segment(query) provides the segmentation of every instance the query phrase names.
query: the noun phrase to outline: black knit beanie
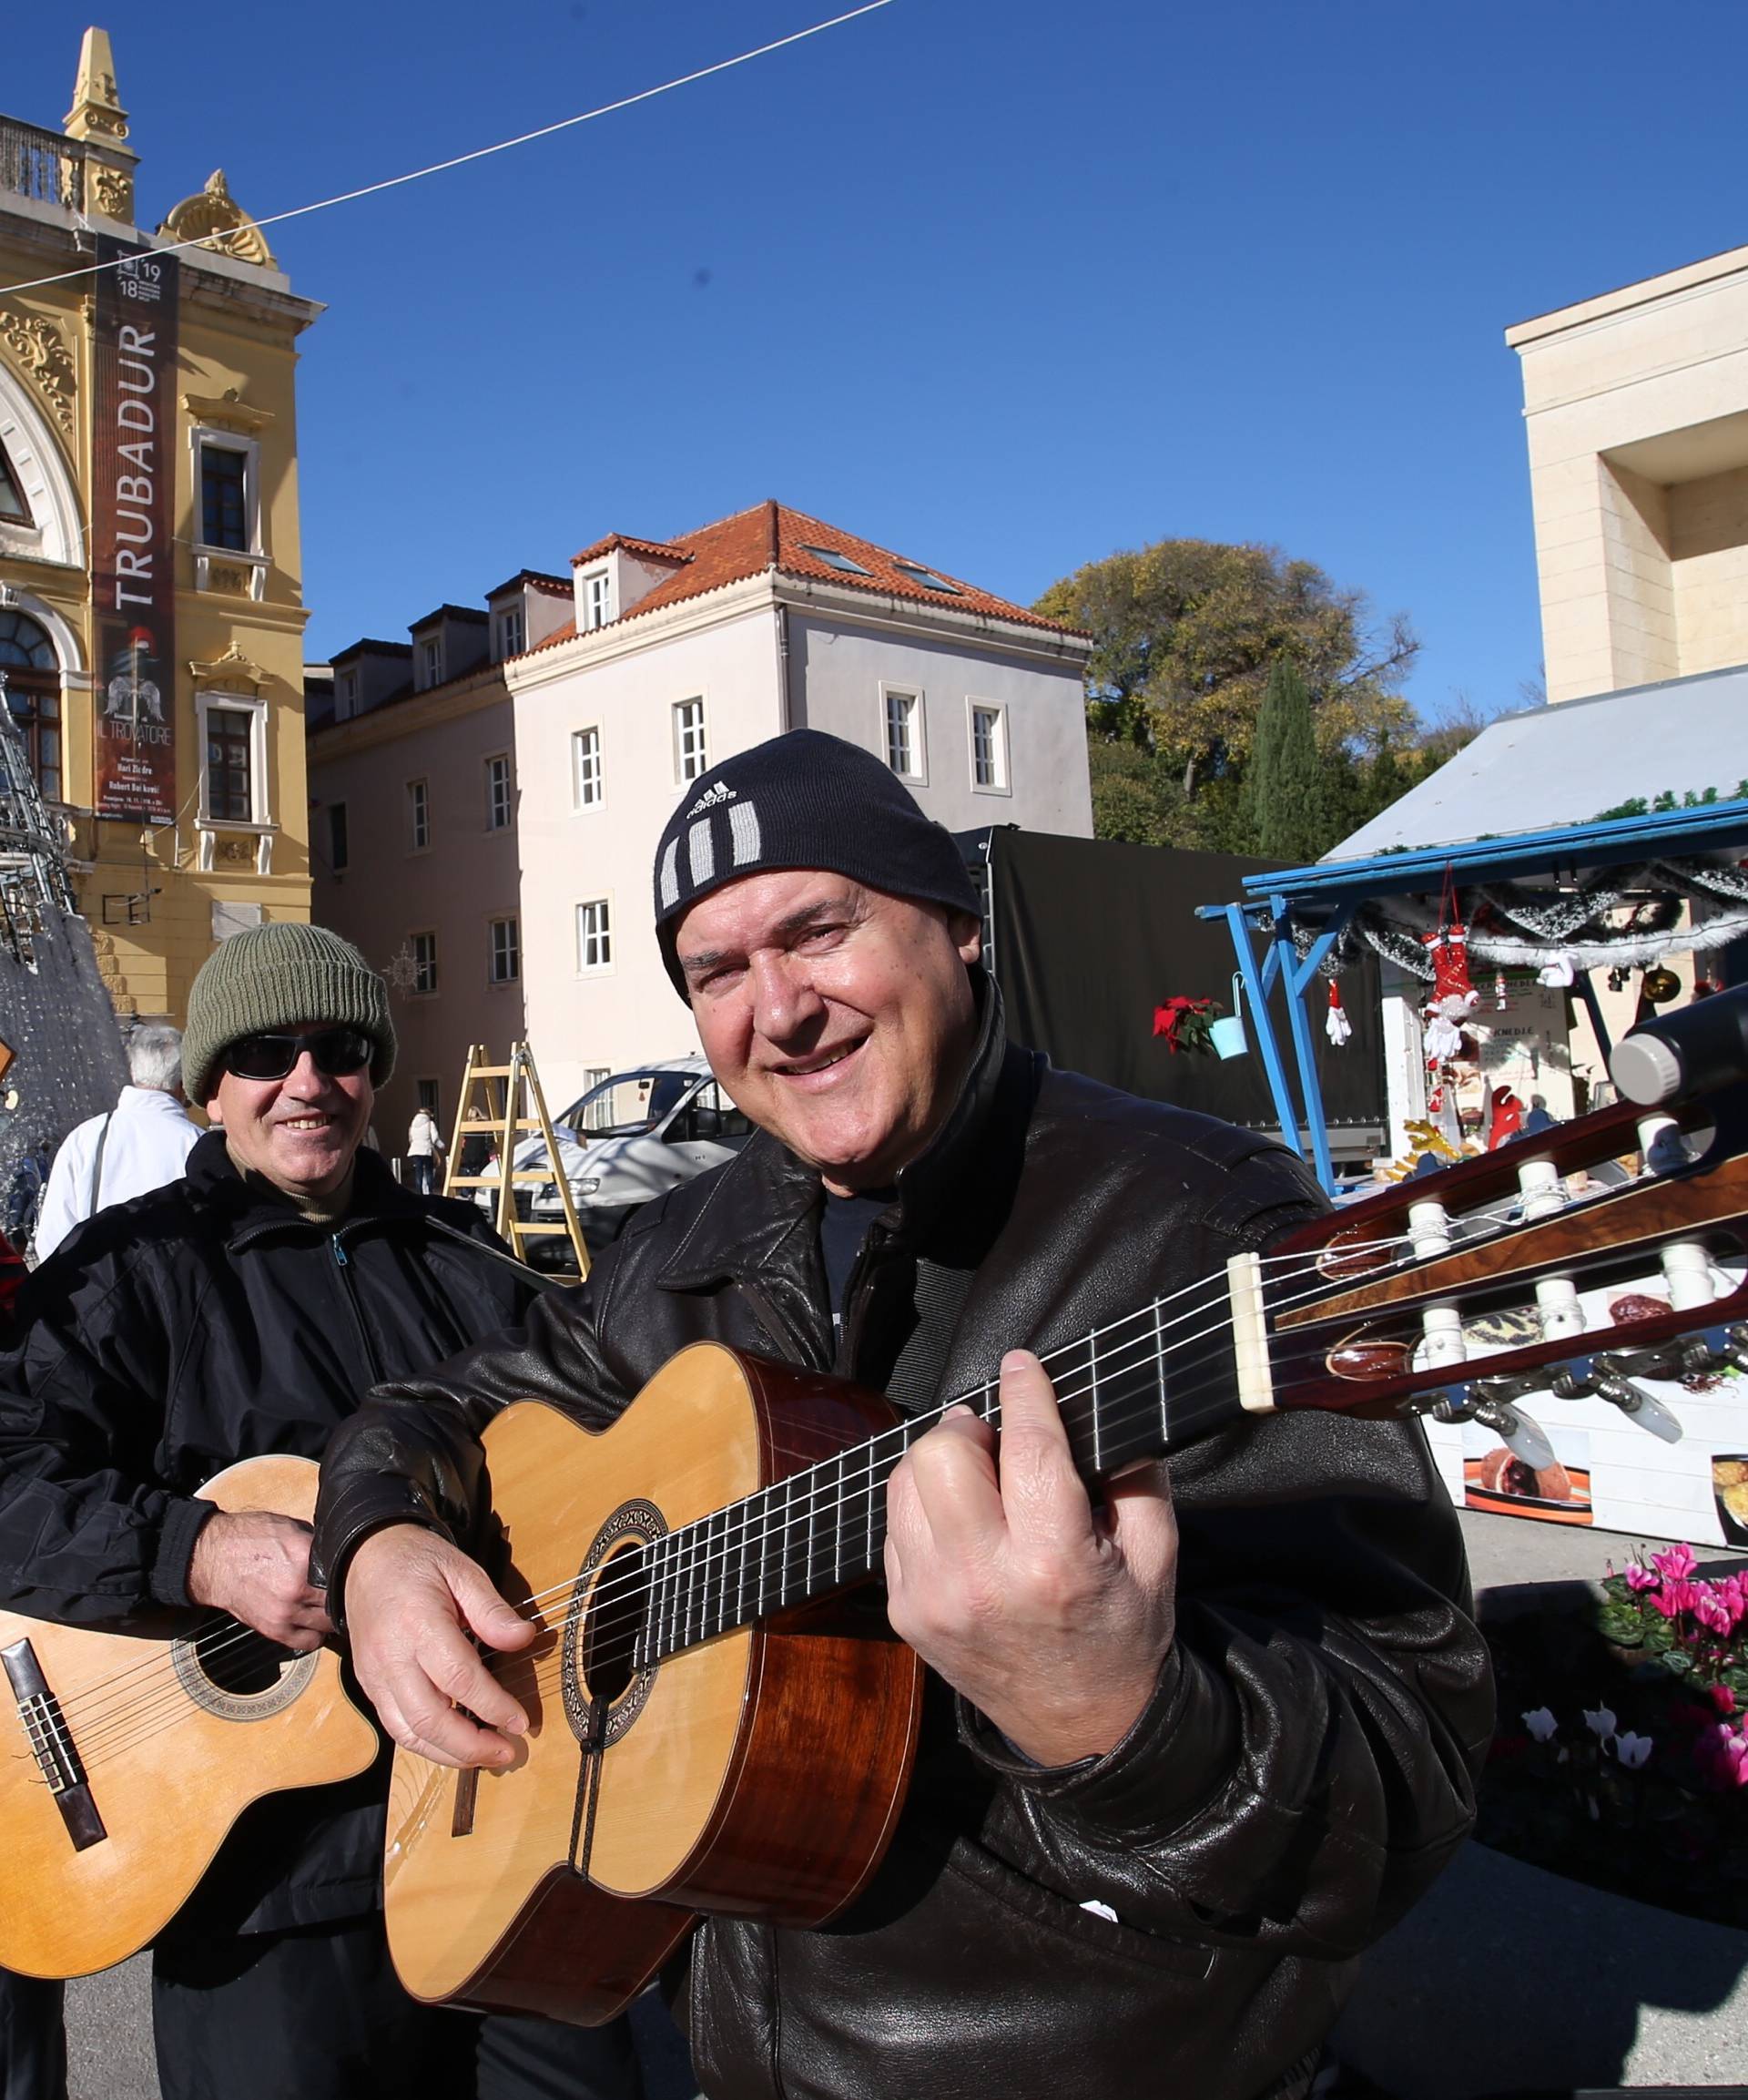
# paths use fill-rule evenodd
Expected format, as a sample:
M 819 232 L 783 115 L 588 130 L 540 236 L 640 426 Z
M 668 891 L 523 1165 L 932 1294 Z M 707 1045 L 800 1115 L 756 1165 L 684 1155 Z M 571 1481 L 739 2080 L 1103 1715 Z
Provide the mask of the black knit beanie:
M 788 732 L 737 755 L 690 783 L 662 833 L 655 861 L 655 907 L 657 938 L 668 974 L 683 998 L 688 995 L 675 948 L 678 920 L 696 902 L 732 881 L 769 870 L 814 869 L 834 872 L 881 891 L 978 915 L 979 899 L 950 832 L 924 815 L 915 800 L 887 765 L 867 749 L 817 729 Z

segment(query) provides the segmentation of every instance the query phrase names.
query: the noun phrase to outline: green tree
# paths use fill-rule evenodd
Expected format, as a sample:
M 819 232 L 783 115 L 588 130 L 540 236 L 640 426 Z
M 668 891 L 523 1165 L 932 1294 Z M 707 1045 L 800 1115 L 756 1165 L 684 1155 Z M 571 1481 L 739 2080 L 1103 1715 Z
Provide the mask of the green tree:
M 1398 688 L 1419 647 L 1400 616 L 1376 628 L 1364 593 L 1338 588 L 1316 566 L 1286 558 L 1276 548 L 1178 539 L 1111 556 L 1053 585 L 1036 604 L 1041 614 L 1091 631 L 1095 645 L 1087 673 L 1088 721 L 1093 737 L 1129 742 L 1153 754 L 1177 776 L 1185 803 L 1194 803 L 1217 780 L 1243 777 L 1271 666 L 1284 657 L 1297 665 L 1309 699 L 1319 749 L 1371 754 L 1386 738 L 1410 736 L 1415 718 Z
M 1332 825 L 1325 766 L 1318 752 L 1308 693 L 1295 661 L 1280 656 L 1271 667 L 1255 728 L 1245 784 L 1245 803 L 1255 852 L 1300 865 L 1312 861 L 1332 842 L 1340 818 Z

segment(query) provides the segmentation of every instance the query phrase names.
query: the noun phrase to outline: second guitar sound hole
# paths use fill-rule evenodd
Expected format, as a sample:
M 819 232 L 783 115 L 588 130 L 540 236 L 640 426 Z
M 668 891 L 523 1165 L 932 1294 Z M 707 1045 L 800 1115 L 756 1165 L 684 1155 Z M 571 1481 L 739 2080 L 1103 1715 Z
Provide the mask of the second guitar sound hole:
M 639 1542 L 614 1554 L 604 1562 L 589 1595 L 582 1649 L 583 1673 L 591 1697 L 616 1701 L 628 1689 L 636 1673 L 635 1641 L 642 1627 L 647 1598 L 647 1582 L 643 1544 Z

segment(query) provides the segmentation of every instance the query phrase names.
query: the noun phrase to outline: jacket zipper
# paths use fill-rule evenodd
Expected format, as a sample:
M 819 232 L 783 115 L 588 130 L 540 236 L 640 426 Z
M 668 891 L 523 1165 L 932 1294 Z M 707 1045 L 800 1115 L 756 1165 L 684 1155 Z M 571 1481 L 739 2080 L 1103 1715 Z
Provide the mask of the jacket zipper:
M 336 1266 L 340 1273 L 344 1291 L 371 1375 L 371 1383 L 383 1383 L 385 1376 L 380 1357 L 364 1319 L 362 1310 L 351 1275 L 352 1265 L 345 1250 L 340 1233 L 330 1235 L 330 1247 Z
M 744 1274 L 737 1279 L 739 1290 L 775 1343 L 780 1348 L 787 1347 L 796 1351 L 803 1362 L 812 1369 L 828 1371 L 831 1367 L 830 1354 L 822 1352 L 814 1339 L 804 1335 L 783 1315 L 764 1290 Z

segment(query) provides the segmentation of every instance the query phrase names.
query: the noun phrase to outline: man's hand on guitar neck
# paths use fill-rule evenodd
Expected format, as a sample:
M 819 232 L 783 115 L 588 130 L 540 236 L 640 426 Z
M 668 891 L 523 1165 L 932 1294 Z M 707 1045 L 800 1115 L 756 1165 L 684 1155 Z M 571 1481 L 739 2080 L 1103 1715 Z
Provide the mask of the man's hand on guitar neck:
M 1095 1512 L 1076 1471 L 1050 1381 L 1036 1356 L 1014 1351 L 1001 1362 L 1001 1439 L 971 1412 L 957 1409 L 909 1452 L 890 1483 L 885 1564 L 894 1629 L 1027 1757 L 1054 1768 L 1113 1749 L 1144 1708 L 1174 1636 L 1177 1534 L 1164 1466 L 1145 1465 L 1105 1484 L 1103 1512 Z
M 188 1577 L 188 1594 L 195 1603 L 217 1608 L 285 1647 L 300 1652 L 315 1649 L 334 1629 L 326 1611 L 326 1591 L 311 1586 L 308 1579 L 311 1526 L 299 1519 L 269 1511 L 217 1512 L 204 1522 L 196 1538 Z
M 424 1527 L 396 1524 L 370 1534 L 353 1553 L 344 1579 L 347 1632 L 355 1675 L 390 1736 L 401 1748 L 442 1765 L 507 1767 L 520 1755 L 511 1738 L 526 1732 L 527 1714 L 489 1669 L 472 1636 L 501 1651 L 521 1649 L 534 1638 L 535 1627 L 498 1595 L 481 1567 L 452 1544 Z

